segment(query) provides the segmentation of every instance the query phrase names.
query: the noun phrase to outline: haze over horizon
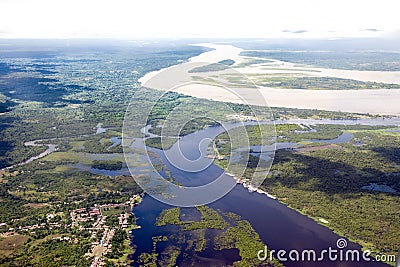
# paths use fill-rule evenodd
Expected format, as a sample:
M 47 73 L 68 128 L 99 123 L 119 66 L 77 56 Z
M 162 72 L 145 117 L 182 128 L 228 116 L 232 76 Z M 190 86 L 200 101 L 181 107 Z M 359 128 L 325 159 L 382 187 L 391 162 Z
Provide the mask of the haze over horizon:
M 397 2 L 392 0 L 374 1 L 352 1 L 284 0 L 280 2 L 251 0 L 245 2 L 219 1 L 204 0 L 199 4 L 181 0 L 161 1 L 156 0 L 144 1 L 135 1 L 121 0 L 112 2 L 107 0 L 95 0 L 81 1 L 75 0 L 65 1 L 37 0 L 33 1 L 23 0 L 2 0 L 0 4 L 0 38 L 123 38 L 127 39 L 148 38 L 332 38 L 355 37 L 398 37 L 400 33 Z

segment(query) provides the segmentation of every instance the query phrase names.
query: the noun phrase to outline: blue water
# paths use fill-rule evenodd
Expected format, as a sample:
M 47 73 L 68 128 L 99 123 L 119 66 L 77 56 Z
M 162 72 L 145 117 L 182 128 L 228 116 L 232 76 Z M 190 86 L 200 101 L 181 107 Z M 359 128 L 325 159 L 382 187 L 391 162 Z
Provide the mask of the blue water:
M 336 241 L 341 237 L 322 225 L 275 200 L 254 192 L 250 192 L 241 185 L 236 185 L 230 192 L 220 199 L 209 205 L 212 208 L 235 213 L 239 215 L 244 219 L 249 221 L 253 227 L 259 234 L 264 243 L 271 249 L 277 250 L 282 249 L 288 251 L 292 249 L 302 250 L 309 249 L 314 249 L 318 252 L 329 247 L 336 249 Z M 171 207 L 154 199 L 146 194 L 141 204 L 134 208 L 134 212 L 138 219 L 137 223 L 141 228 L 133 231 L 133 239 L 137 249 L 133 256 L 134 260 L 143 252 L 152 253 L 152 236 L 165 235 L 176 233 L 180 229 L 176 226 L 158 227 L 154 225 L 157 218 L 162 210 Z M 208 183 L 223 171 L 212 163 L 197 173 L 183 171 L 165 162 L 174 178 L 185 185 L 194 186 Z M 179 144 L 174 145 L 170 151 L 174 151 L 178 145 L 185 156 L 193 160 L 200 159 L 202 153 L 199 149 L 200 142 L 205 138 L 213 138 L 222 130 L 217 127 L 212 127 L 186 136 L 179 140 Z M 305 263 L 293 262 L 285 262 L 285 266 L 388 266 L 382 263 L 370 262 L 335 262 L 326 261 L 322 262 L 309 262 Z M 330 140 L 318 140 L 318 142 L 330 142 L 334 143 L 349 142 L 354 136 L 345 133 L 337 138 Z M 201 256 L 221 260 L 215 251 L 207 250 Z M 346 249 L 354 249 L 361 250 L 361 246 L 349 241 Z M 179 162 L 181 156 L 174 152 L 167 155 L 174 161 Z M 161 151 L 152 148 L 152 151 L 158 153 L 165 161 L 166 155 Z M 199 165 L 208 164 L 207 159 L 198 160 Z M 197 266 L 206 266 L 206 262 L 203 263 Z M 256 250 L 253 257 L 257 258 Z M 282 144 L 282 148 L 289 145 Z M 225 265 L 231 263 L 225 261 Z
M 120 137 L 113 137 L 109 139 L 113 144 L 108 147 L 108 149 L 110 149 L 121 144 L 122 140 Z

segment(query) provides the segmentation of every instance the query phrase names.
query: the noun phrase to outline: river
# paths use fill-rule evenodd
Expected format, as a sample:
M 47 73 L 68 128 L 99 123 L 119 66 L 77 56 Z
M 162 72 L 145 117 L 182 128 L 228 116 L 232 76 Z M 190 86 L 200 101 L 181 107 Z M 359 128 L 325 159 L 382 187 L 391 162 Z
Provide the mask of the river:
M 209 72 L 209 77 L 214 79 L 214 85 L 204 82 L 196 82 L 174 88 L 174 91 L 194 97 L 218 101 L 238 103 L 242 102 L 244 96 L 248 105 L 268 105 L 272 107 L 280 107 L 306 109 L 313 109 L 359 113 L 394 115 L 400 115 L 400 108 L 398 104 L 400 97 L 400 89 L 376 89 L 354 90 L 315 90 L 276 88 L 261 86 L 257 88 L 266 100 L 260 102 L 259 95 L 254 93 L 254 88 L 243 87 L 239 83 L 234 86 L 227 82 L 224 73 Z M 247 80 L 243 75 L 263 75 L 276 74 L 278 68 L 278 72 L 288 75 L 298 75 L 306 77 L 330 77 L 382 83 L 391 83 L 400 84 L 400 71 L 365 71 L 316 68 L 308 66 L 296 67 L 295 63 L 281 62 L 278 66 L 271 69 L 256 65 L 240 67 L 240 63 L 247 58 L 240 55 L 241 49 L 231 45 L 213 44 L 198 44 L 198 45 L 214 49 L 189 59 L 190 63 L 215 63 L 222 60 L 233 59 L 236 63 L 233 67 L 233 72 L 237 72 L 234 76 Z M 150 72 L 138 80 L 147 87 L 165 90 L 165 83 L 153 84 L 150 78 L 165 71 L 172 71 L 173 66 L 156 72 Z M 216 86 L 215 81 L 226 86 L 231 90 L 227 90 L 222 86 Z M 230 71 L 230 75 L 235 74 Z
M 271 249 L 277 250 L 282 249 L 288 251 L 292 249 L 300 250 L 314 249 L 318 252 L 329 247 L 336 248 L 336 241 L 342 237 L 334 233 L 328 228 L 322 225 L 279 202 L 279 201 L 255 192 L 250 192 L 239 183 L 227 195 L 208 205 L 212 208 L 236 213 L 249 222 L 258 233 L 263 241 Z M 171 207 L 154 199 L 147 194 L 140 205 L 134 208 L 134 212 L 138 219 L 136 223 L 142 227 L 133 231 L 133 239 L 137 249 L 132 258 L 136 259 L 141 252 L 152 253 L 152 236 L 163 235 L 179 231 L 178 226 L 162 227 L 155 226 L 155 220 L 162 210 Z M 214 164 L 197 173 L 181 171 L 168 161 L 164 161 L 173 176 L 181 183 L 188 186 L 194 186 L 206 183 L 213 179 L 223 171 Z M 205 138 L 213 139 L 217 133 L 223 131 L 222 127 L 210 127 L 183 137 L 170 149 L 173 150 L 175 146 L 179 146 L 188 158 L 194 159 L 200 157 L 199 144 Z M 399 125 L 399 119 L 366 119 L 364 120 L 304 120 L 282 121 L 278 123 L 328 124 L 391 125 L 395 126 Z M 319 262 L 285 262 L 285 266 L 335 266 L 387 266 L 386 264 L 373 262 L 336 262 L 324 261 L 323 263 Z M 208 259 L 212 258 L 230 264 L 238 258 L 233 254 L 231 260 L 211 250 L 207 250 L 200 255 Z M 352 134 L 346 134 L 331 140 L 312 140 L 316 142 L 321 141 L 328 143 L 338 143 L 345 142 L 352 138 Z M 168 158 L 173 161 L 180 160 L 181 154 L 177 153 L 171 153 Z M 347 249 L 354 249 L 361 250 L 361 246 L 348 241 Z M 166 160 L 164 151 L 156 149 L 150 150 L 156 152 L 162 159 Z M 208 261 L 204 261 L 198 266 L 209 266 Z M 257 257 L 256 250 L 253 257 Z M 191 208 L 183 208 L 187 211 Z
M 58 140 L 58 138 L 51 138 L 49 139 L 41 139 L 30 141 L 25 142 L 23 146 L 29 146 L 36 147 L 45 146 L 49 147 L 46 150 L 39 154 L 35 156 L 33 156 L 22 162 L 18 163 L 5 167 L 1 170 L 11 169 L 18 166 L 22 166 L 29 163 L 33 161 L 44 157 L 58 150 L 56 144 L 49 143 L 52 141 Z M 75 136 L 61 138 L 61 139 L 76 138 L 83 137 L 87 137 L 91 135 L 95 135 L 103 133 L 107 131 L 107 129 L 102 127 L 102 123 L 98 123 L 96 127 L 96 133 L 92 134 L 87 134 Z M 114 144 L 110 146 L 110 148 L 115 146 L 116 145 L 120 144 L 120 139 L 119 141 L 117 136 L 111 140 Z
M 314 248 L 317 252 L 330 247 L 336 248 L 336 242 L 340 237 L 329 229 L 317 223 L 313 220 L 288 207 L 277 200 L 271 198 L 266 195 L 249 191 L 238 183 L 228 194 L 208 206 L 213 208 L 236 213 L 244 219 L 249 221 L 260 236 L 263 242 L 271 249 L 277 250 L 284 249 L 288 251 L 292 249 L 301 250 Z M 136 223 L 142 227 L 133 231 L 133 239 L 137 249 L 132 258 L 136 258 L 141 252 L 151 252 L 153 242 L 152 237 L 177 232 L 178 228 L 174 226 L 162 228 L 155 226 L 155 221 L 163 209 L 172 207 L 154 199 L 146 194 L 141 204 L 134 208 L 134 212 L 138 219 Z M 150 149 L 163 159 L 174 178 L 184 185 L 195 186 L 208 183 L 222 172 L 220 168 L 213 164 L 197 173 L 185 172 L 168 163 L 162 150 Z M 210 140 L 223 131 L 222 127 L 210 127 L 198 132 L 190 134 L 180 139 L 170 150 L 173 151 L 178 145 L 188 158 L 195 159 L 200 156 L 199 145 L 205 139 Z M 324 124 L 400 126 L 400 118 L 386 119 L 334 120 L 321 120 L 303 119 L 276 121 L 272 123 L 280 124 L 293 123 L 307 125 Z M 207 248 L 197 259 L 201 266 L 217 266 L 231 263 L 239 259 L 237 254 L 230 251 L 218 252 Z M 293 262 L 285 262 L 286 266 L 339 266 L 388 266 L 382 263 L 370 262 L 326 262 L 309 262 L 305 263 Z M 348 141 L 352 138 L 351 134 L 344 134 L 340 137 L 330 140 L 311 140 L 315 142 L 339 143 Z M 46 151 L 20 164 L 25 164 L 55 151 L 55 144 L 42 144 L 49 147 Z M 295 147 L 297 143 L 278 143 L 278 148 L 286 148 Z M 348 241 L 347 249 L 354 249 L 361 250 L 361 246 Z M 173 156 L 172 161 L 179 160 L 179 153 L 170 153 L 169 157 Z M 40 145 L 35 143 L 44 140 L 36 140 L 26 143 L 26 145 Z M 185 208 L 186 212 L 190 212 L 190 208 Z M 98 170 L 101 175 L 104 170 Z M 253 257 L 257 257 L 256 250 Z M 150 129 L 146 126 L 146 132 Z M 182 257 L 177 259 L 183 261 Z

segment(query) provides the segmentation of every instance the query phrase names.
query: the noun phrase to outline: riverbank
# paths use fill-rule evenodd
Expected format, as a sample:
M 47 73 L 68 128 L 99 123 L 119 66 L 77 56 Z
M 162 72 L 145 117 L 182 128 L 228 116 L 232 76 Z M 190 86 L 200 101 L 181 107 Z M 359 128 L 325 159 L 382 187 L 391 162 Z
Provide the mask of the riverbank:
M 333 120 L 331 125 L 322 126 L 317 124 L 329 124 L 329 120 L 288 120 L 287 124 L 308 126 L 307 130 L 298 131 L 295 127 L 279 127 L 282 138 L 289 146 L 277 151 L 274 164 L 261 189 L 277 197 L 278 201 L 293 210 L 310 218 L 320 225 L 327 227 L 340 236 L 361 245 L 363 250 L 370 250 L 374 256 L 394 253 L 396 237 L 392 238 L 396 233 L 399 226 L 395 219 L 387 218 L 397 211 L 392 208 L 396 206 L 398 202 L 396 193 L 388 194 L 364 189 L 364 185 L 378 178 L 383 183 L 395 184 L 396 168 L 392 167 L 390 152 L 392 148 L 380 149 L 381 157 L 374 152 L 376 147 L 389 146 L 396 148 L 400 135 L 396 132 L 398 127 L 387 128 L 391 125 L 395 126 L 399 123 L 398 119 L 363 119 L 346 121 Z M 267 148 L 257 146 L 254 151 L 268 152 Z M 368 171 L 364 169 L 367 164 L 375 166 Z M 227 137 L 220 137 L 219 143 L 224 143 Z M 303 149 L 310 148 L 313 142 L 318 149 Z M 253 188 L 247 188 L 249 192 L 258 192 Z M 223 150 L 224 160 L 229 153 Z M 242 182 L 246 180 L 233 177 L 238 181 Z M 372 127 L 384 123 L 389 125 Z M 374 170 L 375 176 L 370 174 Z M 386 228 L 387 223 L 392 226 Z M 375 236 L 382 235 L 382 239 Z M 278 122 L 283 125 L 283 120 Z M 387 262 L 393 265 L 395 262 Z M 375 212 L 380 209 L 380 213 Z
M 133 262 L 132 261 L 129 257 L 131 255 L 135 253 L 135 248 L 132 248 L 131 243 L 133 242 L 134 238 L 134 236 L 132 239 L 132 231 L 133 231 L 140 228 L 140 226 L 136 224 L 136 219 L 134 211 L 134 207 L 135 207 L 141 203 L 145 194 L 145 193 L 142 194 L 136 198 L 134 203 L 131 207 L 132 211 L 129 216 L 134 218 L 130 220 L 132 222 L 125 227 L 126 237 L 124 241 L 123 242 L 123 246 L 122 255 L 117 259 L 111 259 L 110 261 L 115 265 L 120 266 L 124 266 L 129 265 Z
M 371 252 L 371 258 L 381 257 L 381 255 L 386 255 L 394 258 L 395 254 L 377 249 L 376 245 L 370 242 L 366 242 L 366 241 L 359 238 L 355 238 L 351 236 L 346 232 L 342 230 L 330 220 L 328 220 L 319 216 L 309 215 L 311 214 L 295 205 L 289 203 L 292 202 L 288 200 L 286 196 L 280 196 L 278 193 L 278 201 L 283 204 L 290 209 L 301 214 L 306 217 L 309 218 L 319 225 L 327 228 L 337 235 L 345 238 L 348 242 L 352 242 L 361 246 L 362 252 L 367 250 Z M 384 263 L 391 266 L 395 266 L 396 262 L 394 261 L 384 261 Z

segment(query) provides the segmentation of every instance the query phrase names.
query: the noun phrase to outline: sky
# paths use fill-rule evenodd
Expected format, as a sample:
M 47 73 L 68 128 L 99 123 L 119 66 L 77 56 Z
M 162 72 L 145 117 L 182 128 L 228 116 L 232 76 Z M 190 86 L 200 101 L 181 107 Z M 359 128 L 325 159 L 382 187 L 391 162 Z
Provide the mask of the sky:
M 400 5 L 397 0 L 297 0 L 204 0 L 198 1 L 186 0 L 34 0 L 0 0 L 0 38 L 120 38 L 133 39 L 156 38 L 329 38 L 398 35 L 400 31 L 400 17 L 398 13 Z

